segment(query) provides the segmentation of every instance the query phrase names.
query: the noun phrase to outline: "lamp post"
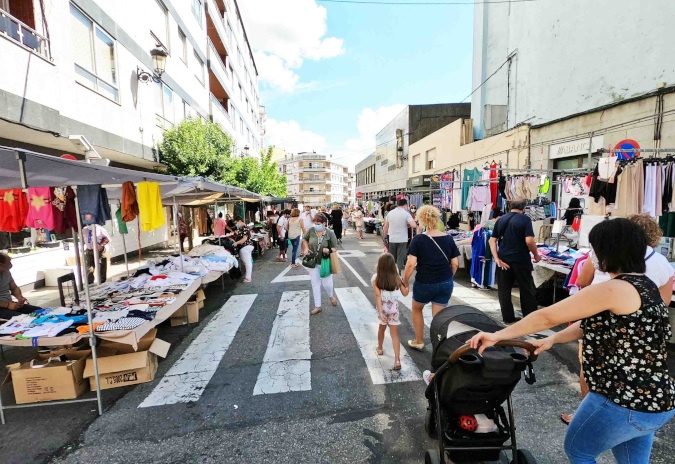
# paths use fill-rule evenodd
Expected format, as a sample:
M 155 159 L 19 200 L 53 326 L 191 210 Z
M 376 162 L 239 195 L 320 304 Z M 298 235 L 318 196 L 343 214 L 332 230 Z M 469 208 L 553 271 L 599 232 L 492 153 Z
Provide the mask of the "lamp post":
M 145 83 L 150 83 L 151 80 L 157 83 L 161 83 L 161 78 L 166 68 L 166 59 L 168 55 L 164 49 L 156 48 L 150 51 L 150 54 L 152 58 L 153 66 L 153 70 L 152 74 L 143 70 L 137 66 L 137 77 L 140 82 Z
M 244 148 L 244 154 L 247 158 L 249 155 L 249 147 L 247 144 Z

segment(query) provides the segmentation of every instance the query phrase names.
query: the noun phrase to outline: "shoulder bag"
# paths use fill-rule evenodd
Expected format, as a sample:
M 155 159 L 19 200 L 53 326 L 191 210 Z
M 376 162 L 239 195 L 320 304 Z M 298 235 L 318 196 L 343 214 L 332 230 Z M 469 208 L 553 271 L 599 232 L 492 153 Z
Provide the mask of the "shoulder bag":
M 312 228 L 310 233 L 313 233 L 317 237 L 318 241 L 318 249 L 316 253 L 312 254 L 311 252 L 302 259 L 302 265 L 307 268 L 315 268 L 317 264 L 320 264 L 318 257 L 320 253 L 320 249 L 323 239 L 326 235 L 325 234 L 320 238 L 316 233 L 315 229 Z

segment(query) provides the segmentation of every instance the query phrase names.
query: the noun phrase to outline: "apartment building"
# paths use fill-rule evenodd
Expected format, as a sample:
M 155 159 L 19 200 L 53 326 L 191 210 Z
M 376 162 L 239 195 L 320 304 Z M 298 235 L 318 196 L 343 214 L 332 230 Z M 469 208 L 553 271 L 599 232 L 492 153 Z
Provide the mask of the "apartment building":
M 259 101 L 256 67 L 236 0 L 116 0 L 0 0 L 0 52 L 4 65 L 0 71 L 0 144 L 22 147 L 59 156 L 68 153 L 83 158 L 104 158 L 116 165 L 148 170 L 162 163 L 157 150 L 163 131 L 189 117 L 199 117 L 217 122 L 233 137 L 238 155 L 257 155 L 263 145 L 264 108 Z
M 288 196 L 296 198 L 299 204 L 309 204 L 313 206 L 322 206 L 332 203 L 349 203 L 349 173 L 347 167 L 331 161 L 331 155 L 324 155 L 313 152 L 305 152 L 296 154 L 285 154 L 283 159 L 278 159 L 280 172 L 287 176 Z
M 348 175 L 348 202 L 353 205 L 356 201 L 356 176 L 355 172 L 349 172 Z

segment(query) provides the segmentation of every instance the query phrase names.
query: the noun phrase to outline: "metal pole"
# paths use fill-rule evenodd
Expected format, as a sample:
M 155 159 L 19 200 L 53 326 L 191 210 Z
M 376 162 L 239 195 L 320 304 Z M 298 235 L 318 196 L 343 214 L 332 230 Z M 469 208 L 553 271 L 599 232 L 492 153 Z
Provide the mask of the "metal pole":
M 83 280 L 85 295 L 87 313 L 90 330 L 90 344 L 92 351 L 92 358 L 94 366 L 97 400 L 99 416 L 103 413 L 101 393 L 99 374 L 98 361 L 96 347 L 96 343 L 95 330 L 93 324 L 92 306 L 91 302 L 88 279 L 88 275 L 87 274 Z M 74 189 L 76 193 L 76 211 L 78 230 L 82 230 L 82 226 L 80 213 L 79 196 L 77 196 L 77 188 L 75 185 Z
M 76 228 L 71 228 L 76 261 L 77 272 L 80 278 L 78 279 L 79 281 L 78 290 L 81 291 L 83 290 L 82 265 L 80 253 L 80 238 L 79 240 L 80 234 L 74 229 Z
M 126 234 L 120 232 L 120 235 L 122 239 L 124 255 L 127 278 L 131 277 L 130 276 L 128 261 L 127 251 L 125 237 Z
M 176 228 L 176 233 L 179 238 L 177 239 L 180 240 L 180 233 L 178 221 L 178 207 L 175 196 L 173 196 L 173 209 L 174 225 Z M 178 250 L 180 261 L 180 266 L 181 272 L 184 272 L 184 268 L 182 252 L 179 245 Z

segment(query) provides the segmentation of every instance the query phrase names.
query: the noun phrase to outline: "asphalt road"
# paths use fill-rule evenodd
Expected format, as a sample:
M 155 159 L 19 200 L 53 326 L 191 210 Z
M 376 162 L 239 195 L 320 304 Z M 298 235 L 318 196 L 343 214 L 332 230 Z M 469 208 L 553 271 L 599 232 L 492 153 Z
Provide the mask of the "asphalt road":
M 60 442 L 63 446 L 47 460 L 56 463 L 245 463 L 422 463 L 425 450 L 437 445 L 424 434 L 425 385 L 418 374 L 429 366 L 430 343 L 422 353 L 409 350 L 402 374 L 391 373 L 389 357 L 376 364 L 365 349 L 368 334 L 358 331 L 356 306 L 375 320 L 376 314 L 367 307 L 375 301 L 369 282 L 381 249 L 379 236 L 360 241 L 348 234 L 342 246 L 345 263 L 342 274 L 335 276 L 335 286 L 345 302 L 333 308 L 325 298 L 322 313 L 308 318 L 310 285 L 303 268 L 285 273 L 287 265 L 275 262 L 273 251 L 255 261 L 253 284 L 228 285 L 224 293 L 216 283 L 207 290 L 207 307 L 202 311 L 200 323 L 192 328 L 161 328 L 159 336 L 173 343 L 172 352 L 161 363 L 154 382 L 106 393 L 107 409 L 102 417 L 94 417 L 90 406 L 73 409 L 53 407 L 45 429 L 29 430 L 39 422 L 25 422 L 31 417 L 12 412 L 8 417 L 14 431 L 0 430 L 4 462 L 44 462 L 46 453 Z M 530 450 L 541 463 L 566 463 L 562 445 L 566 428 L 559 419 L 560 413 L 572 411 L 578 401 L 576 347 L 570 345 L 542 355 L 536 365 L 538 383 L 530 387 L 522 380 L 514 394 L 519 446 Z M 471 304 L 497 316 L 496 292 L 474 290 L 460 282 L 450 304 Z M 659 432 L 652 463 L 670 463 L 675 452 L 675 424 Z M 40 453 L 27 449 L 21 460 L 7 439 L 21 440 L 21 433 L 53 437 Z M 401 342 L 413 337 L 409 309 L 402 305 Z M 612 457 L 603 456 L 599 462 L 613 462 Z

